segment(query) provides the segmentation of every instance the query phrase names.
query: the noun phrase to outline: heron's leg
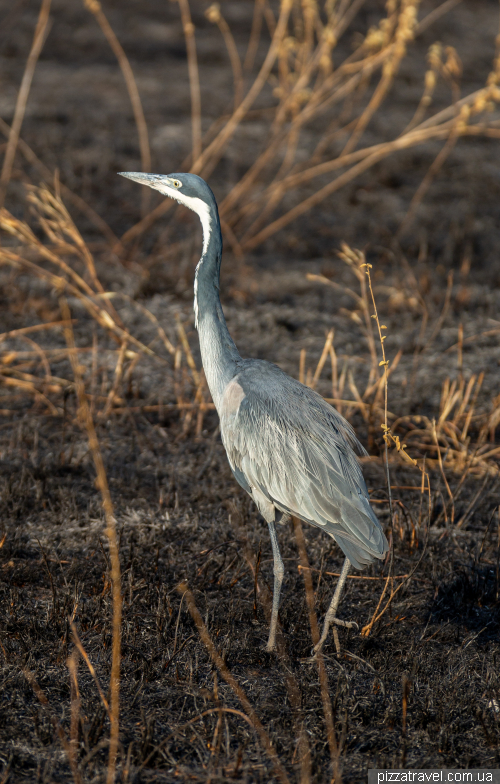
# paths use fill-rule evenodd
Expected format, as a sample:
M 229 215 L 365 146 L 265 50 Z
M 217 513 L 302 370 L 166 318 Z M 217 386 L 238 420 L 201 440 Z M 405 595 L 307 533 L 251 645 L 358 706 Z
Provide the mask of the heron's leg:
M 342 621 L 336 618 L 337 609 L 339 605 L 342 592 L 351 564 L 348 558 L 346 557 L 336 588 L 326 615 L 320 640 L 313 649 L 315 654 L 320 652 L 328 635 L 329 630 L 331 623 L 349 628 L 351 628 L 358 625 L 354 623 Z M 340 653 L 340 645 L 337 630 L 334 628 L 334 637 L 337 653 Z
M 284 567 L 280 552 L 274 520 L 268 523 L 273 553 L 274 565 L 273 563 L 274 583 L 272 609 L 269 636 L 266 650 L 269 652 L 276 650 L 276 635 L 280 597 L 280 593 L 284 575 Z M 279 523 L 284 523 L 289 516 L 283 513 Z

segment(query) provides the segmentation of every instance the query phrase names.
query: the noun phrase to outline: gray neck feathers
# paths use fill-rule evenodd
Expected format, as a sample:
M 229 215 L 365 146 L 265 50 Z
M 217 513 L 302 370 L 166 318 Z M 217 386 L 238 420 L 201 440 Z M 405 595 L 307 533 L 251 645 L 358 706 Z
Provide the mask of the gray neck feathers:
M 222 240 L 217 208 L 215 203 L 204 215 L 200 215 L 204 237 L 202 256 L 196 268 L 194 290 L 194 309 L 199 336 L 202 361 L 209 388 L 217 410 L 219 409 L 223 394 L 227 385 L 237 372 L 237 361 L 241 358 L 229 333 L 219 298 L 219 280 L 222 249 Z

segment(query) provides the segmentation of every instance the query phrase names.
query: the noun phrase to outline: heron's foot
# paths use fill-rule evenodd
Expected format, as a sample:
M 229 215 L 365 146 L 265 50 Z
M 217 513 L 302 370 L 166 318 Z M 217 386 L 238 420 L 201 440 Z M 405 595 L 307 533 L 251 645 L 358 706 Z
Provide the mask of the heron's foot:
M 277 650 L 277 648 L 275 640 L 274 641 L 268 640 L 268 641 L 265 647 L 265 651 L 268 653 L 275 653 Z
M 331 625 L 334 625 L 333 632 L 334 640 L 337 654 L 341 654 L 341 649 L 340 642 L 337 630 L 335 627 L 338 626 L 349 629 L 354 629 L 359 630 L 359 627 L 357 623 L 353 621 L 344 621 L 335 617 L 331 618 L 326 618 L 325 621 L 321 637 L 317 644 L 314 646 L 313 651 L 314 656 L 320 653 L 328 636 L 329 630 Z
M 330 620 L 330 624 L 334 624 L 342 627 L 350 629 L 350 628 L 354 628 L 359 631 L 359 626 L 356 622 L 352 621 L 344 621 L 337 618 L 334 618 Z
M 268 653 L 276 653 L 277 649 L 276 639 L 277 629 L 275 624 L 271 624 L 268 640 L 264 650 Z

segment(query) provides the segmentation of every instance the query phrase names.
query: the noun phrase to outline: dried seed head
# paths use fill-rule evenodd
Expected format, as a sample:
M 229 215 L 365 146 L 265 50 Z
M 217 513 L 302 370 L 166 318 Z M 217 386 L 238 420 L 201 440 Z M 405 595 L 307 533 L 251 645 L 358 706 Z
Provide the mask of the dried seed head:
M 462 63 L 454 47 L 448 45 L 445 50 L 447 57 L 443 70 L 452 80 L 457 81 L 459 80 L 462 74 Z
M 215 24 L 219 22 L 221 18 L 220 7 L 219 3 L 213 3 L 205 12 L 205 16 L 210 22 Z

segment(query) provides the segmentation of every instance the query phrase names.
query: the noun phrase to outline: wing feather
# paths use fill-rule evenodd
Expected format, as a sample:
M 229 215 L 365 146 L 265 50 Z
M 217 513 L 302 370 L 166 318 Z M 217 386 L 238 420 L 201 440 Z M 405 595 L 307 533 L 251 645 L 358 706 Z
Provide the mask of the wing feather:
M 274 514 L 273 508 L 293 514 L 307 522 L 322 528 L 334 537 L 355 567 L 361 568 L 375 558 L 382 558 L 387 551 L 388 544 L 379 522 L 371 508 L 363 475 L 354 451 L 365 453 L 350 425 L 315 392 L 289 377 L 273 364 L 256 360 L 245 360 L 237 377 L 231 381 L 231 396 L 226 406 L 223 398 L 220 413 L 222 438 L 231 467 L 238 482 L 250 493 L 255 488 L 257 497 L 265 496 L 265 515 Z M 236 383 L 241 389 L 238 407 L 234 406 L 234 387 Z

